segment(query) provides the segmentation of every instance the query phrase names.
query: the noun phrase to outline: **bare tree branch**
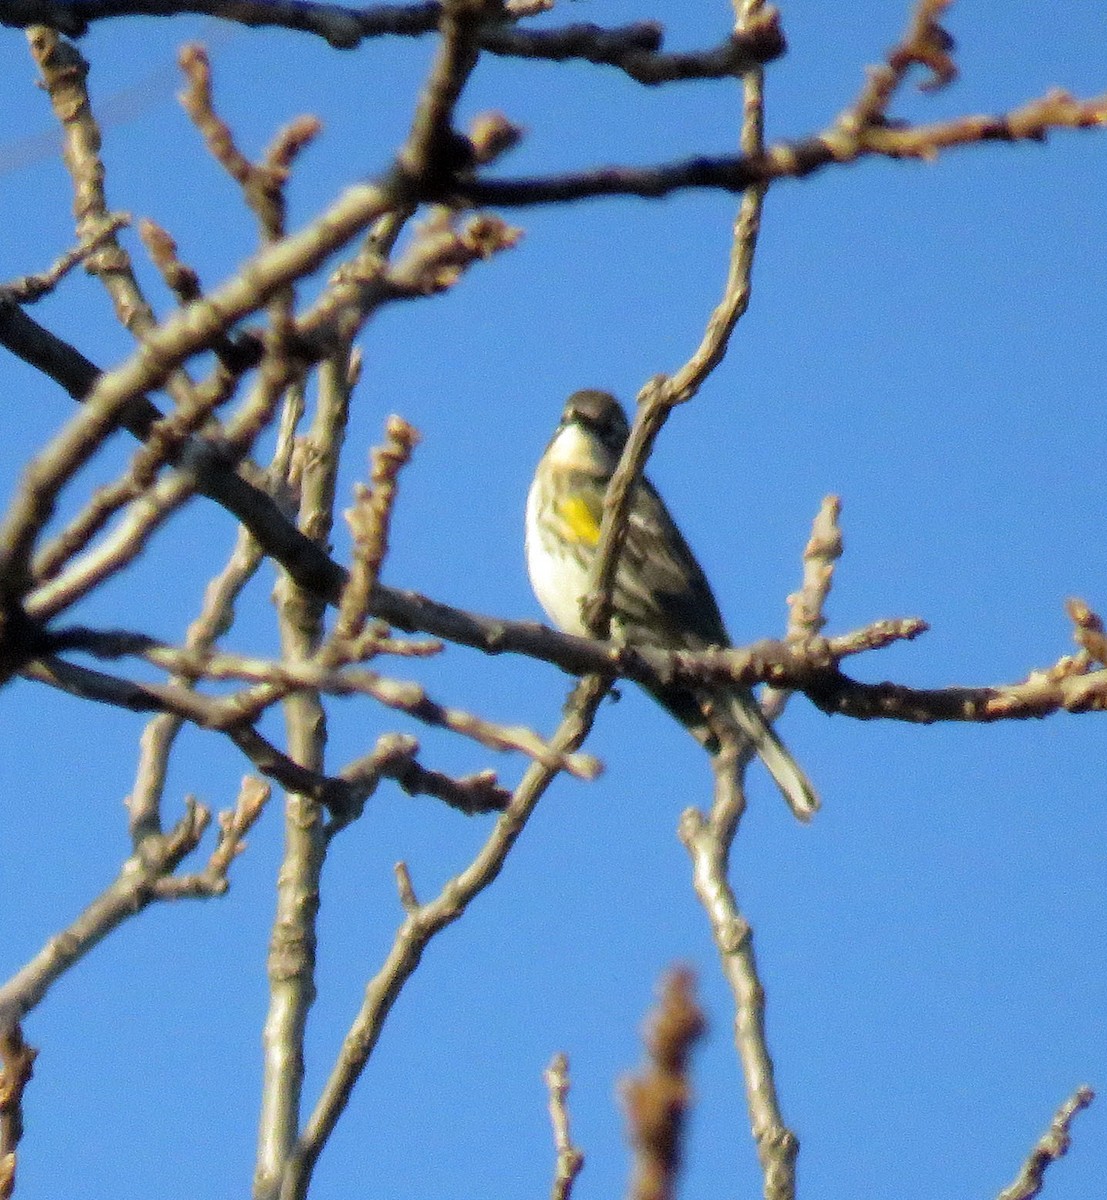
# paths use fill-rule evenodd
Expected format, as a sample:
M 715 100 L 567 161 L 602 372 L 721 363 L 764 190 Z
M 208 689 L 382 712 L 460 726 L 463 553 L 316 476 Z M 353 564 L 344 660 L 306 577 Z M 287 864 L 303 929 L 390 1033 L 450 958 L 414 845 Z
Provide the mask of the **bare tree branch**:
M 998 1194 L 997 1200 L 1033 1200 L 1042 1190 L 1046 1169 L 1065 1155 L 1070 1147 L 1070 1125 L 1076 1114 L 1091 1104 L 1095 1097 L 1093 1090 L 1086 1085 L 1078 1088 L 1074 1094 L 1062 1104 L 1054 1116 L 1049 1128 L 1034 1146 L 1015 1181 Z
M 709 920 L 723 971 L 735 1000 L 734 1037 L 742 1067 L 753 1136 L 765 1178 L 764 1191 L 765 1200 L 793 1200 L 795 1193 L 795 1163 L 799 1148 L 798 1140 L 783 1118 L 776 1090 L 773 1063 L 768 1048 L 764 1023 L 765 993 L 758 973 L 753 943 L 753 929 L 742 913 L 728 878 L 729 851 L 746 802 L 737 765 L 740 748 L 730 740 L 713 760 L 716 791 L 709 817 L 692 807 L 683 812 L 678 833 L 692 859 L 694 888 Z
M 1056 89 L 1007 113 L 967 116 L 917 127 L 874 127 L 852 145 L 841 142 L 833 130 L 798 141 L 777 143 L 755 156 L 699 156 L 646 168 L 611 166 L 554 176 L 512 179 L 486 178 L 453 184 L 447 193 L 454 202 L 471 206 L 513 208 L 615 196 L 659 198 L 690 189 L 709 189 L 734 193 L 785 178 L 803 178 L 826 167 L 874 156 L 932 161 L 944 151 L 990 141 L 1045 141 L 1050 131 L 1096 129 L 1107 123 L 1107 97 L 1080 99 Z
M 336 49 L 355 49 L 365 39 L 386 36 L 418 37 L 438 30 L 445 5 L 433 2 L 404 5 L 373 5 L 357 8 L 308 0 L 1 0 L 0 25 L 46 24 L 74 38 L 83 35 L 91 22 L 126 15 L 167 16 L 191 13 L 216 17 L 253 27 L 279 27 L 320 36 Z M 768 10 L 764 21 L 743 38 L 728 39 L 719 46 L 694 53 L 662 54 L 662 26 L 649 20 L 610 30 L 591 24 L 574 24 L 552 30 L 527 30 L 514 26 L 512 5 L 506 5 L 502 19 L 487 23 L 478 34 L 481 49 L 497 56 L 563 61 L 576 59 L 620 69 L 643 84 L 732 76 L 782 55 L 785 45 L 773 10 Z
M 572 1141 L 567 1100 L 570 1088 L 569 1063 L 566 1054 L 560 1053 L 555 1056 L 544 1073 L 544 1078 L 549 1094 L 549 1110 L 556 1153 L 555 1173 L 551 1189 L 551 1200 L 570 1200 L 574 1181 L 584 1167 L 584 1155 Z

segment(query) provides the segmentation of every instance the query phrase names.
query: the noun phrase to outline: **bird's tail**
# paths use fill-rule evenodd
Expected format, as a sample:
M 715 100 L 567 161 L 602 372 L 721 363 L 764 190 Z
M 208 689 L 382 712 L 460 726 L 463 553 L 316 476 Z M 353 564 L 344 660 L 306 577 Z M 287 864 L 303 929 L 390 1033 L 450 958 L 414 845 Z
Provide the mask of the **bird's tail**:
M 820 800 L 811 783 L 780 738 L 766 720 L 754 695 L 745 691 L 736 691 L 731 694 L 730 711 L 743 732 L 749 739 L 796 817 L 804 821 L 809 821 L 820 806 Z

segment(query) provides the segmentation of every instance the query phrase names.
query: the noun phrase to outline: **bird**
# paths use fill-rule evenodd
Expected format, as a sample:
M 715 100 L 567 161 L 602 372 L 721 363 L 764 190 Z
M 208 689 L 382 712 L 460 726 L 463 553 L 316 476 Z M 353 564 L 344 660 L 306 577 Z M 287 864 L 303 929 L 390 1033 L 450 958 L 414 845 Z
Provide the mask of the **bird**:
M 587 389 L 572 393 L 565 404 L 556 432 L 539 460 L 526 500 L 525 549 L 530 584 L 545 613 L 562 632 L 591 637 L 580 612 L 599 538 L 605 494 L 630 432 L 627 417 L 617 398 L 607 391 Z M 642 475 L 633 488 L 624 542 L 616 569 L 612 594 L 611 635 L 625 644 L 689 651 L 731 646 L 717 601 L 699 563 L 654 486 Z M 698 686 L 657 683 L 646 690 L 713 754 L 720 746 L 710 722 L 729 718 L 750 742 L 795 814 L 809 820 L 820 802 L 808 778 L 764 716 L 754 693 L 747 687 L 729 683 Z

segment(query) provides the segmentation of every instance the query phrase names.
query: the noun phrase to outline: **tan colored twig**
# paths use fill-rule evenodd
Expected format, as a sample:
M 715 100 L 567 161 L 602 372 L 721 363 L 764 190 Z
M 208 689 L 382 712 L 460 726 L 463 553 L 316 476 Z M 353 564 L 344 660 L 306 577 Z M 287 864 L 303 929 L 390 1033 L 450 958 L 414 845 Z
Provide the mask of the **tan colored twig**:
M 20 1025 L 14 1024 L 0 1031 L 0 1200 L 9 1200 L 14 1193 L 17 1162 L 17 1146 L 23 1134 L 23 1095 L 32 1076 L 37 1051 L 25 1042 Z
M 202 289 L 198 273 L 180 259 L 177 244 L 168 231 L 149 218 L 144 218 L 138 222 L 137 230 L 151 261 L 161 274 L 166 284 L 174 293 L 181 304 L 187 304 L 202 297 Z
M 229 727 L 244 720 L 253 723 L 263 710 L 284 696 L 313 690 L 337 696 L 362 694 L 425 723 L 453 731 L 496 751 L 515 751 L 584 779 L 595 779 L 600 769 L 597 759 L 583 753 L 563 755 L 525 726 L 498 724 L 461 709 L 443 705 L 432 699 L 421 684 L 388 678 L 366 670 L 335 671 L 309 663 L 258 664 L 254 677 L 266 681 L 259 690 L 219 700 L 209 708 L 212 727 Z M 225 671 L 232 656 L 210 655 L 201 673 L 212 679 L 242 678 L 250 672 L 243 662 Z M 178 672 L 184 668 L 185 660 L 155 655 L 146 656 Z
M 179 64 L 186 78 L 186 86 L 180 97 L 181 103 L 203 137 L 211 154 L 240 186 L 247 202 L 258 218 L 265 241 L 273 244 L 285 234 L 285 212 L 284 189 L 294 160 L 321 131 L 321 123 L 316 117 L 304 116 L 295 119 L 277 134 L 260 163 L 256 165 L 238 149 L 231 129 L 214 108 L 210 63 L 205 48 L 197 43 L 182 47 L 179 56 Z
M 787 598 L 790 612 L 786 638 L 790 642 L 801 642 L 819 635 L 826 624 L 825 607 L 832 586 L 835 567 L 844 550 L 840 525 L 841 501 L 836 495 L 830 495 L 825 497 L 813 523 L 810 535 L 803 553 L 803 581 L 800 589 Z
M 486 770 L 458 778 L 422 766 L 417 759 L 419 747 L 417 740 L 409 735 L 388 732 L 379 738 L 373 751 L 343 768 L 337 780 L 360 790 L 343 811 L 337 812 L 327 828 L 328 837 L 360 815 L 360 805 L 382 777 L 390 779 L 409 795 L 430 795 L 467 815 L 503 811 L 511 800 L 511 792 L 501 787 L 494 772 Z
M 628 440 L 606 492 L 600 537 L 589 579 L 588 594 L 582 606 L 586 627 L 597 636 L 606 637 L 611 615 L 611 597 L 634 490 L 672 407 L 693 397 L 712 370 L 723 360 L 732 331 L 749 304 L 752 268 L 765 192 L 764 186 L 752 183 L 743 196 L 733 229 L 729 266 L 722 297 L 711 315 L 700 343 L 689 359 L 672 377 L 655 376 L 640 390 L 637 409 Z M 740 137 L 741 152 L 747 157 L 761 154 L 763 147 L 763 73 L 755 67 L 743 75 L 743 108 Z M 740 35 L 748 26 L 761 20 L 766 7 L 757 0 L 735 0 L 735 34 Z
M 795 1164 L 799 1141 L 784 1121 L 776 1090 L 773 1065 L 767 1043 L 764 1024 L 765 994 L 757 969 L 752 928 L 741 911 L 729 879 L 729 851 L 746 803 L 737 762 L 740 748 L 729 738 L 713 761 L 715 780 L 715 799 L 709 816 L 692 807 L 682 814 L 678 835 L 692 858 L 694 889 L 707 914 L 724 974 L 735 1000 L 734 1037 L 742 1067 L 752 1132 L 764 1176 L 763 1194 L 767 1200 L 792 1200 L 795 1194 Z
M 329 648 L 333 651 L 345 643 L 351 643 L 362 634 L 372 596 L 387 551 L 392 512 L 396 500 L 398 475 L 409 460 L 419 440 L 418 431 L 400 417 L 391 415 L 386 424 L 386 442 L 372 451 L 371 487 L 356 485 L 354 506 L 344 514 L 353 536 L 353 558 L 348 579 L 340 597 L 337 617 Z M 341 650 L 337 650 L 336 660 L 341 660 Z
M 59 282 L 78 265 L 87 262 L 88 258 L 121 229 L 130 224 L 130 215 L 123 213 L 115 213 L 109 217 L 104 226 L 88 235 L 77 246 L 60 256 L 47 271 L 21 277 L 0 286 L 2 292 L 19 304 L 32 304 L 52 292 Z
M 136 846 L 148 835 L 161 833 L 160 806 L 171 748 L 182 725 L 182 717 L 163 713 L 150 721 L 141 735 L 139 761 L 134 786 L 126 801 L 132 838 Z M 200 613 L 186 632 L 185 646 L 194 652 L 210 648 L 232 619 L 234 602 L 261 564 L 260 550 L 246 530 L 240 530 L 235 547 L 225 567 L 208 583 Z M 182 687 L 187 687 L 189 682 L 179 677 L 172 681 Z
M 416 912 L 419 907 L 419 903 L 407 863 L 401 860 L 394 865 L 394 873 L 397 889 L 398 897 L 404 912 L 410 915 Z
M 890 104 L 912 67 L 921 66 L 929 72 L 929 77 L 921 86 L 923 90 L 936 91 L 954 81 L 958 73 L 952 58 L 953 40 L 939 22 L 953 0 L 917 0 L 907 28 L 899 43 L 890 50 L 883 64 L 868 68 L 865 85 L 854 102 L 839 119 L 838 126 L 848 136 L 860 137 L 876 126 L 886 123 Z
M 493 215 L 479 214 L 463 219 L 448 209 L 436 209 L 418 231 L 398 262 L 390 265 L 388 257 L 402 229 L 418 207 L 409 201 L 380 219 L 356 256 L 336 269 L 320 298 L 295 320 L 297 345 L 314 347 L 316 352 L 325 355 L 334 344 L 352 339 L 379 307 L 391 302 L 425 298 L 453 287 L 468 268 L 516 245 L 522 232 Z
M 997 1200 L 1030 1200 L 1039 1195 L 1043 1187 L 1045 1170 L 1068 1152 L 1070 1145 L 1070 1125 L 1077 1113 L 1091 1104 L 1095 1097 L 1093 1090 L 1085 1085 L 1078 1088 L 1071 1097 L 1062 1104 L 1055 1114 L 1048 1129 L 1033 1147 L 1014 1182 L 999 1193 Z
M 649 1062 L 641 1074 L 624 1081 L 621 1090 L 628 1121 L 628 1134 L 633 1150 L 632 1175 L 627 1193 L 630 1200 L 673 1200 L 683 1154 L 684 1129 L 692 1098 L 689 1064 L 693 1048 L 706 1030 L 706 1021 L 696 1001 L 694 975 L 686 969 L 672 971 L 663 981 L 660 1003 L 648 1022 L 644 1036 Z
M 101 134 L 91 107 L 86 82 L 89 66 L 76 47 L 53 30 L 40 25 L 27 29 L 28 42 L 56 116 L 62 128 L 64 161 L 74 184 L 74 205 L 78 237 L 84 240 L 96 235 L 111 218 L 104 187 L 105 170 L 100 156 Z M 103 239 L 103 245 L 86 262 L 88 271 L 101 279 L 112 300 L 122 325 L 138 334 L 157 323 L 152 310 L 143 297 L 126 251 L 113 234 Z
M 436 208 L 425 222 L 416 229 L 414 240 L 396 263 L 380 274 L 378 301 L 390 299 L 420 298 L 442 292 L 455 285 L 465 270 L 474 263 L 487 260 L 497 253 L 515 247 L 523 232 L 492 215 L 477 215 L 461 220 L 448 209 Z
M 180 259 L 176 242 L 168 232 L 148 217 L 138 221 L 137 231 L 152 262 L 182 306 L 201 299 L 203 292 L 198 272 Z M 229 394 L 236 379 L 249 367 L 256 365 L 261 350 L 256 354 L 244 350 L 244 343 L 252 335 L 244 335 L 238 341 L 226 334 L 220 334 L 210 347 L 226 375 L 216 373 L 206 386 Z
M 472 148 L 475 163 L 480 166 L 488 165 L 518 145 L 523 140 L 525 129 L 509 119 L 502 113 L 495 110 L 476 114 L 470 123 L 467 136 Z
M 210 64 L 205 48 L 201 44 L 193 43 L 183 46 L 178 55 L 178 63 L 185 77 L 186 84 L 179 97 L 182 106 L 202 136 L 212 156 L 243 189 L 249 184 L 253 170 L 252 162 L 238 149 L 231 129 L 214 110 Z
M 831 495 L 824 498 L 803 553 L 803 579 L 800 589 L 788 596 L 789 619 L 786 634 L 786 643 L 803 645 L 818 637 L 826 624 L 825 607 L 832 585 L 835 566 L 843 551 L 843 540 L 839 522 L 841 503 L 837 496 Z M 919 622 L 893 628 L 886 626 L 879 630 L 869 627 L 864 648 L 874 649 L 898 640 L 907 640 L 922 633 L 926 626 Z M 787 690 L 769 687 L 761 694 L 761 703 L 767 719 L 774 721 L 780 716 L 790 694 Z M 849 653 L 860 652 L 862 647 L 858 646 L 855 652 L 852 642 Z
M 159 899 L 206 898 L 223 895 L 229 887 L 228 873 L 232 861 L 246 849 L 245 836 L 257 821 L 271 795 L 270 786 L 257 779 L 246 776 L 242 783 L 235 808 L 219 813 L 219 837 L 204 870 L 196 873 L 164 876 L 155 881 L 154 889 Z
M 583 1168 L 585 1160 L 584 1154 L 572 1141 L 567 1098 L 570 1088 L 569 1061 L 565 1053 L 557 1053 L 543 1075 L 549 1097 L 548 1105 L 556 1155 L 555 1171 L 551 1189 L 551 1200 L 570 1200 L 573 1184 Z
M 671 405 L 687 401 L 696 394 L 704 381 L 724 358 L 734 329 L 748 307 L 751 294 L 751 276 L 766 188 L 763 184 L 749 187 L 743 194 L 733 229 L 729 266 L 722 297 L 709 319 L 700 344 L 686 363 L 667 380 L 664 389 L 664 400 Z M 762 153 L 764 146 L 764 71 L 756 65 L 742 75 L 742 116 L 739 151 L 747 157 Z M 757 28 L 776 13 L 762 0 L 733 0 L 735 15 L 734 36 L 739 37 Z
M 1072 598 L 1066 604 L 1066 610 L 1075 627 L 1074 638 L 1090 662 L 1095 662 L 1107 668 L 1107 636 L 1102 618 L 1083 601 L 1078 598 Z

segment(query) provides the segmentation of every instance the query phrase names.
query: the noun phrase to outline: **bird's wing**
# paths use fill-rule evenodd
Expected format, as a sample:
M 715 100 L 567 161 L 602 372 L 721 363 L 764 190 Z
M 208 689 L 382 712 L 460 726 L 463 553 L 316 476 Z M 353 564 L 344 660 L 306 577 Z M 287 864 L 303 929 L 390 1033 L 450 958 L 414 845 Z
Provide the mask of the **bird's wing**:
M 614 600 L 615 608 L 622 616 L 628 638 L 691 649 L 728 644 L 726 629 L 716 601 L 704 573 L 657 492 L 645 479 L 638 484 L 617 579 Z

